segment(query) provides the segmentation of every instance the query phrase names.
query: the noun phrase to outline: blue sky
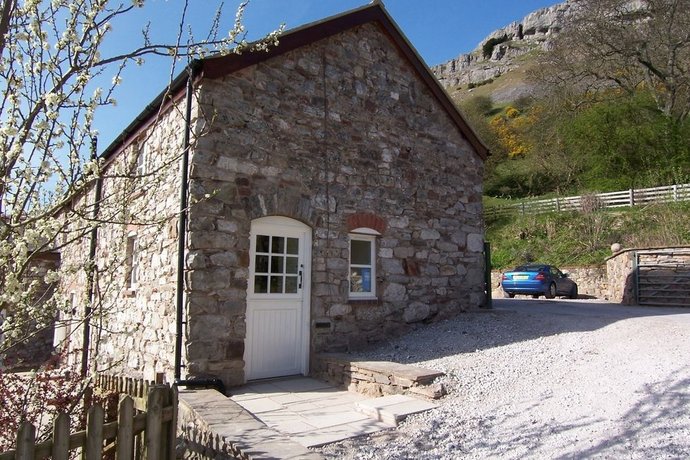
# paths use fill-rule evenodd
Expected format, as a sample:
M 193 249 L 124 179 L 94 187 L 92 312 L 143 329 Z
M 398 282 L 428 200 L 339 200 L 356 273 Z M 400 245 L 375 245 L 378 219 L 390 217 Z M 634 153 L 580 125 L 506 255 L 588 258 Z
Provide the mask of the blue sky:
M 384 6 L 428 65 L 435 65 L 472 50 L 492 31 L 522 18 L 534 10 L 559 3 L 551 0 L 383 0 Z M 165 86 L 171 75 L 170 63 L 163 60 L 148 59 L 143 67 L 132 67 L 125 72 L 123 83 L 116 95 L 117 107 L 104 109 L 96 115 L 96 126 L 100 133 L 100 150 L 104 149 Z M 282 22 L 289 29 L 368 4 L 368 0 L 251 0 L 245 14 L 245 22 L 250 38 L 257 38 L 273 30 Z M 141 43 L 141 29 L 149 20 L 152 40 L 169 42 L 174 39 L 182 3 L 178 0 L 150 0 L 145 8 L 123 21 L 113 23 L 113 34 L 105 53 L 135 47 Z M 199 36 L 209 28 L 217 3 L 210 0 L 190 0 L 189 23 Z M 233 23 L 238 0 L 225 0 L 221 30 L 228 30 Z M 181 71 L 181 66 L 174 73 Z

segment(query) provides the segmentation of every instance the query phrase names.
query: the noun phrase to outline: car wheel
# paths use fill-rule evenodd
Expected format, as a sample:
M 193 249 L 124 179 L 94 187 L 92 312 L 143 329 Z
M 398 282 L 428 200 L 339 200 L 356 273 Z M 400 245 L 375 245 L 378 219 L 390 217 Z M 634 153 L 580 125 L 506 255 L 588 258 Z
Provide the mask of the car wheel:
M 552 299 L 556 297 L 556 294 L 557 292 L 555 283 L 551 283 L 547 292 L 544 296 L 548 299 Z
M 539 295 L 537 294 L 533 294 L 532 297 L 534 299 L 538 299 L 539 297 Z
M 513 293 L 504 292 L 504 298 L 514 298 L 515 296 L 515 294 Z
M 570 293 L 569 298 L 572 299 L 577 299 L 578 297 L 578 290 L 577 285 L 574 285 L 571 290 Z

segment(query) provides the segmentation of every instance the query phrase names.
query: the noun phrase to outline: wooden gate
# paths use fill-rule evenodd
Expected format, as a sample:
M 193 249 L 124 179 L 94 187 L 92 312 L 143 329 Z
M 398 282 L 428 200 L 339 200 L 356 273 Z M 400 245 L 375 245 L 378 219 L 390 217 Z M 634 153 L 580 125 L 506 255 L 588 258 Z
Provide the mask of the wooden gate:
M 635 258 L 636 292 L 637 305 L 670 306 L 677 306 L 690 307 L 690 248 L 676 248 L 672 249 L 646 250 L 637 251 Z

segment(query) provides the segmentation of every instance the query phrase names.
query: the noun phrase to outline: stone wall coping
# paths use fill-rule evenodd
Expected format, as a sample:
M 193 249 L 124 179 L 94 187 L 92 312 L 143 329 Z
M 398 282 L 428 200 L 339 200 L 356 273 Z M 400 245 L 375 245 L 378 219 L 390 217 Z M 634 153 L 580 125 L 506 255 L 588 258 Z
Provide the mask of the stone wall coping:
M 668 247 L 655 247 L 633 248 L 626 248 L 606 258 L 606 261 L 613 259 L 623 254 L 628 252 L 651 251 L 663 251 L 686 250 L 690 250 L 690 246 L 680 245 L 682 246 Z
M 227 443 L 232 445 L 233 449 L 242 453 L 240 458 L 287 459 L 323 459 L 321 455 L 311 451 L 274 430 L 270 429 L 240 405 L 215 390 L 184 390 L 179 393 L 180 409 L 192 414 L 200 428 L 215 436 L 219 436 Z M 180 417 L 181 423 L 184 417 Z
M 557 267 L 562 271 L 572 270 L 599 269 L 605 269 L 605 264 L 598 265 L 594 264 L 592 265 L 558 265 Z M 504 272 L 513 270 L 519 264 L 515 264 L 517 265 L 507 267 L 500 269 L 492 268 L 491 272 L 500 274 Z M 619 252 L 615 254 L 619 254 L 624 251 Z M 546 266 L 551 264 L 545 263 Z
M 431 382 L 436 378 L 444 375 L 443 372 L 428 369 L 416 366 L 387 361 L 352 361 L 349 356 L 341 354 L 319 354 L 321 358 L 327 361 L 337 362 L 361 370 L 374 372 L 396 377 L 398 379 L 410 380 L 414 384 L 424 385 Z

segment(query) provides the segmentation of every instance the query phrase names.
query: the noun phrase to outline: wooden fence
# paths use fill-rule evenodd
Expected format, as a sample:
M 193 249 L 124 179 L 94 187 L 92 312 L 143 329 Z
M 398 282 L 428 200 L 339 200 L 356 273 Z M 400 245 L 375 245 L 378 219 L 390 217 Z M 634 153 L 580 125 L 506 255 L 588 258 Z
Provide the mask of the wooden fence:
M 537 200 L 526 200 L 511 204 L 485 207 L 485 217 L 495 217 L 513 214 L 535 214 L 551 212 L 580 211 L 590 208 L 613 208 L 660 203 L 684 201 L 690 201 L 690 183 L 670 186 L 613 192 L 560 198 Z
M 156 385 L 144 381 L 107 376 L 99 376 L 95 384 L 104 389 L 117 391 L 121 394 L 116 421 L 106 422 L 104 408 L 98 404 L 88 408 L 86 429 L 75 433 L 70 433 L 70 420 L 67 414 L 61 413 L 55 418 L 51 440 L 36 443 L 36 428 L 30 423 L 22 424 L 17 435 L 17 449 L 0 453 L 0 460 L 35 460 L 50 457 L 56 460 L 66 460 L 70 458 L 70 451 L 79 450 L 85 460 L 101 460 L 105 456 L 119 460 L 141 459 L 154 460 L 174 460 L 177 419 L 177 388 L 166 385 Z

